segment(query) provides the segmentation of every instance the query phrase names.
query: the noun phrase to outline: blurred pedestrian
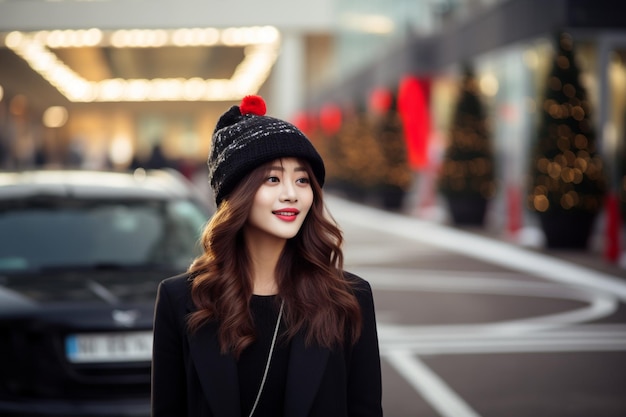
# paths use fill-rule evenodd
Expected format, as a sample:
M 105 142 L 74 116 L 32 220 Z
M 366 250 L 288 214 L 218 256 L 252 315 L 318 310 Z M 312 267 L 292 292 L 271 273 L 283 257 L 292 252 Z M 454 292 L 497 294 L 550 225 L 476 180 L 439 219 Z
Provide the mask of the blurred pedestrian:
M 150 155 L 148 159 L 145 164 L 145 169 L 159 169 L 170 168 L 172 165 L 168 158 L 166 156 L 160 143 L 156 143 L 153 147 Z
M 260 96 L 246 96 L 240 106 L 233 106 L 218 120 L 208 161 L 210 182 L 218 209 L 202 233 L 204 253 L 195 260 L 185 274 L 164 280 L 159 286 L 155 309 L 152 390 L 152 417 L 168 416 L 382 416 L 380 360 L 372 292 L 368 282 L 343 270 L 342 233 L 325 208 L 322 191 L 325 175 L 324 163 L 310 141 L 294 125 L 265 115 L 265 103 Z

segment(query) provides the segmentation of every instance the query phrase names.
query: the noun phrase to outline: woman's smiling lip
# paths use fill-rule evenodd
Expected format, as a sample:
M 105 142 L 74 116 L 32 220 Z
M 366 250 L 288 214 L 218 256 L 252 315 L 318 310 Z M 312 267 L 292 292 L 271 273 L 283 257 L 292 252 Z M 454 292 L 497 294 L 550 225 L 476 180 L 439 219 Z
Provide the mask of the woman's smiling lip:
M 272 212 L 275 215 L 280 219 L 284 221 L 294 221 L 300 212 L 298 209 L 292 208 L 286 208 L 284 209 L 276 210 Z

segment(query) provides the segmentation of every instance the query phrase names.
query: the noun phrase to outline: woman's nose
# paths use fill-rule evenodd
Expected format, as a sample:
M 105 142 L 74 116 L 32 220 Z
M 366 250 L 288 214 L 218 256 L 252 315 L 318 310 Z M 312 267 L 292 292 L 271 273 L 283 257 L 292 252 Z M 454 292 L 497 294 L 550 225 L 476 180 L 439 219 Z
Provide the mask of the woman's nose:
M 295 185 L 288 182 L 284 182 L 282 188 L 281 194 L 280 197 L 282 201 L 289 201 L 293 202 L 297 201 L 297 193 Z

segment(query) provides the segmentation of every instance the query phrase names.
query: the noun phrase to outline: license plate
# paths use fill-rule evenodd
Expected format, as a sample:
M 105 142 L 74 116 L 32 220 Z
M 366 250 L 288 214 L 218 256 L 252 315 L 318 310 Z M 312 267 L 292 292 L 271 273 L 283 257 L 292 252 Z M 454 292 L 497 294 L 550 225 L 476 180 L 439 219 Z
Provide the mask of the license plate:
M 144 332 L 104 333 L 76 334 L 67 336 L 65 343 L 66 353 L 68 360 L 73 363 L 121 362 L 140 361 L 150 361 L 152 356 L 152 331 L 146 331 Z

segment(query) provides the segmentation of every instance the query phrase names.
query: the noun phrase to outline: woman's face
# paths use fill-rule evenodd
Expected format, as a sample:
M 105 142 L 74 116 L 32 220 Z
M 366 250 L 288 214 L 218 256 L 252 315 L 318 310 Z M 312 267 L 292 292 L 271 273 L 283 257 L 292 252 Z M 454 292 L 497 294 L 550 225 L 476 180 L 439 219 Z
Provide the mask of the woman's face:
M 310 182 L 309 175 L 304 165 L 297 158 L 283 158 L 273 161 L 270 165 L 269 172 L 264 181 L 256 192 L 245 229 L 248 234 L 257 233 L 282 239 L 293 238 L 299 231 L 313 202 L 313 192 Z

